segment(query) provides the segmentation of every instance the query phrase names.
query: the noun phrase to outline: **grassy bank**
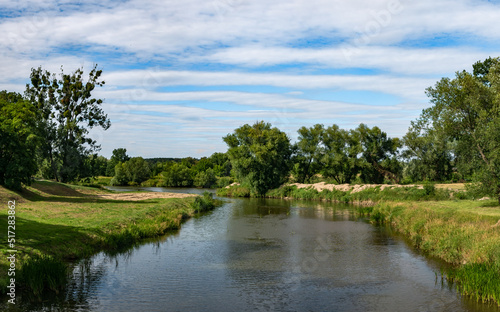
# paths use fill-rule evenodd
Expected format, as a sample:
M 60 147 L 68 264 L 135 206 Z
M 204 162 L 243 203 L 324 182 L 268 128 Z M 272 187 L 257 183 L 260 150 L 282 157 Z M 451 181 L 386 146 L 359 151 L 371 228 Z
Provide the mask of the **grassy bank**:
M 298 188 L 296 185 L 285 185 L 279 188 L 268 191 L 264 197 L 273 198 L 287 198 L 311 200 L 319 200 L 343 203 L 363 203 L 372 205 L 381 201 L 417 201 L 438 200 L 461 199 L 469 199 L 470 195 L 466 192 L 462 190 L 456 189 L 455 190 L 442 187 L 436 187 L 430 183 L 422 186 L 395 187 L 378 185 L 379 186 L 346 190 L 330 189 L 324 189 L 319 191 L 313 187 Z M 241 185 L 233 185 L 229 187 L 217 190 L 217 195 L 221 196 L 238 197 L 256 197 L 256 195 L 251 193 L 249 188 Z
M 400 203 L 388 202 L 376 204 L 371 213 L 372 221 L 391 224 L 393 228 L 402 233 L 419 249 L 430 256 L 437 257 L 453 265 L 453 269 L 444 272 L 447 278 L 456 282 L 461 293 L 485 302 L 495 302 L 500 305 L 500 208 L 495 200 L 481 201 L 463 200 L 465 201 L 450 201 L 408 202 Z
M 211 196 L 183 198 L 157 198 L 138 201 L 115 200 L 99 198 L 98 195 L 110 193 L 95 188 L 40 181 L 18 193 L 13 192 L 0 187 L 0 201 L 4 207 L 0 212 L 0 232 L 7 234 L 8 200 L 15 200 L 15 250 L 17 250 L 16 263 L 16 286 L 21 286 L 37 294 L 48 288 L 56 290 L 58 283 L 53 281 L 49 276 L 56 276 L 55 272 L 60 272 L 60 265 L 63 261 L 85 257 L 102 250 L 116 252 L 130 247 L 143 238 L 154 237 L 179 228 L 181 222 L 199 212 L 209 210 L 215 206 Z M 0 267 L 0 286 L 2 292 L 6 292 L 8 263 L 8 247 L 5 241 L 1 246 Z

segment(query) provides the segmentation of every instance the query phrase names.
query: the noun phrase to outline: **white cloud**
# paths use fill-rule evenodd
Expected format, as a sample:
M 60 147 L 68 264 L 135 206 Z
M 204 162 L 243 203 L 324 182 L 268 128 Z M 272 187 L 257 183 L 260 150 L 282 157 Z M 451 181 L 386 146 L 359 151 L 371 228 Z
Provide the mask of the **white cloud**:
M 116 86 L 139 86 L 143 88 L 164 86 L 269 86 L 302 89 L 326 89 L 361 90 L 379 92 L 420 100 L 424 98 L 424 90 L 435 83 L 436 78 L 404 77 L 385 75 L 297 75 L 274 73 L 217 72 L 143 70 L 133 70 L 131 71 L 121 71 L 105 74 L 104 78 L 110 84 Z
M 403 135 L 411 121 L 427 103 L 424 90 L 443 76 L 452 76 L 455 71 L 469 69 L 472 63 L 490 56 L 500 56 L 500 5 L 492 2 L 465 0 L 420 1 L 400 0 L 207 0 L 171 0 L 87 1 L 76 4 L 68 0 L 48 0 L 9 1 L 1 0 L 0 32 L 4 35 L 0 50 L 0 88 L 22 93 L 32 67 L 41 66 L 57 74 L 62 64 L 67 72 L 83 66 L 88 68 L 96 61 L 104 70 L 105 87 L 95 91 L 96 96 L 106 98 L 105 110 L 114 122 L 109 131 L 91 130 L 101 140 L 107 157 L 113 148 L 130 145 L 129 152 L 134 155 L 155 156 L 186 156 L 226 149 L 221 137 L 240 125 L 262 119 L 270 121 L 294 136 L 297 128 L 319 122 L 327 124 L 336 123 L 344 127 L 354 127 L 361 122 L 379 126 L 391 135 Z M 325 91 L 351 93 L 359 91 L 395 99 L 390 105 L 372 105 L 370 98 L 337 101 L 333 98 L 318 101 L 310 94 Z

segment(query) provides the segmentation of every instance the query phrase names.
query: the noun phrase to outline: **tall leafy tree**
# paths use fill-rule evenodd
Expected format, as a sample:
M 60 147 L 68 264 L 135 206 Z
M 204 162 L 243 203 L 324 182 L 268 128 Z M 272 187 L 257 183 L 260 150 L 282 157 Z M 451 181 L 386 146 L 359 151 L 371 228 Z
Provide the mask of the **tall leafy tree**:
M 350 183 L 356 176 L 359 172 L 362 166 L 362 161 L 359 157 L 361 150 L 361 144 L 358 132 L 341 129 L 336 125 L 332 125 L 325 130 L 323 134 L 322 139 L 325 149 L 324 156 L 322 160 L 323 168 L 323 175 L 328 178 L 333 178 L 338 184 L 346 183 Z
M 405 175 L 413 181 L 422 181 L 426 180 L 433 181 L 444 181 L 450 179 L 452 174 L 453 161 L 452 144 L 432 129 L 427 128 L 419 122 L 412 122 L 410 127 L 403 139 L 403 143 L 406 148 L 402 155 L 407 161 L 407 165 L 405 171 Z
M 235 130 L 233 134 L 229 134 L 223 138 L 229 148 L 227 153 L 231 161 L 234 173 L 239 181 L 248 184 L 253 192 L 260 195 L 264 194 L 267 190 L 278 187 L 286 181 L 288 177 L 290 169 L 290 162 L 292 151 L 290 140 L 286 134 L 270 124 L 260 121 L 251 126 L 247 124 Z
M 2 91 L 0 94 L 0 184 L 13 189 L 21 189 L 21 183 L 29 185 L 31 181 L 31 177 L 36 173 L 37 167 L 34 156 L 36 147 L 39 142 L 36 132 L 35 125 L 36 112 L 31 104 L 23 99 L 21 95 L 13 92 Z
M 364 124 L 360 124 L 355 130 L 360 139 L 362 150 L 362 158 L 366 161 L 366 165 L 361 172 L 361 177 L 365 182 L 378 183 L 382 183 L 385 178 L 399 184 L 401 168 L 398 159 L 398 149 L 402 146 L 401 141 L 397 138 L 389 138 L 386 133 L 382 131 L 377 127 L 370 128 Z
M 106 173 L 107 176 L 114 176 L 115 172 L 115 167 L 119 162 L 123 163 L 129 160 L 131 158 L 126 154 L 127 150 L 124 148 L 117 148 L 112 151 L 112 155 L 110 159 L 107 164 Z
M 432 87 L 427 89 L 427 93 L 433 106 L 424 110 L 419 118 L 419 122 L 428 126 L 440 133 L 450 141 L 456 142 L 455 152 L 459 164 L 466 168 L 473 170 L 484 191 L 496 195 L 500 203 L 500 58 L 490 59 L 474 64 L 474 72 L 470 73 L 465 71 L 457 72 L 454 79 L 443 78 Z
M 49 161 L 53 174 L 53 178 L 66 182 L 81 177 L 81 171 L 85 158 L 92 153 L 100 149 L 96 142 L 87 136 L 92 127 L 101 127 L 106 130 L 110 127 L 110 122 L 101 106 L 103 101 L 92 96 L 93 89 L 105 85 L 101 78 L 102 70 L 98 70 L 96 64 L 88 75 L 88 79 L 84 80 L 83 68 L 78 69 L 70 74 L 64 74 L 62 67 L 59 77 L 42 68 L 32 69 L 30 84 L 26 85 L 25 97 L 36 107 L 38 119 L 37 126 L 39 132 L 45 139 L 40 151 L 40 157 Z
M 319 172 L 321 168 L 320 162 L 323 156 L 322 139 L 324 128 L 322 124 L 317 124 L 309 128 L 303 127 L 298 130 L 298 141 L 295 146 L 296 152 L 293 170 L 294 177 L 298 182 L 303 183 L 308 182 L 310 178 Z

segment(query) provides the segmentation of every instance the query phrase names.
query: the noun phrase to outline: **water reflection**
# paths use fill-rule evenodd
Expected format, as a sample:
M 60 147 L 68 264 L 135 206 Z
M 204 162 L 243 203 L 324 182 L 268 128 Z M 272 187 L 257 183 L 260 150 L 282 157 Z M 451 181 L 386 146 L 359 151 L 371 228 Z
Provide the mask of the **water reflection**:
M 392 234 L 388 228 L 372 225 L 357 215 L 352 207 L 315 202 L 256 199 L 232 199 L 223 206 L 208 214 L 189 220 L 178 233 L 113 256 L 100 254 L 78 263 L 73 270 L 73 276 L 66 292 L 41 304 L 34 304 L 21 311 L 63 310 L 74 311 L 498 311 L 498 307 L 479 304 L 457 295 L 455 289 L 437 276 L 441 264 L 423 257 L 409 248 L 401 238 Z

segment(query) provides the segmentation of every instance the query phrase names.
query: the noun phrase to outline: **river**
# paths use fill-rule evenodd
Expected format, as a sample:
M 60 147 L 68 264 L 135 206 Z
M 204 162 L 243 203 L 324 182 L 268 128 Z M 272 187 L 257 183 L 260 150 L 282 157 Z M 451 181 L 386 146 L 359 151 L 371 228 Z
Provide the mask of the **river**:
M 455 288 L 442 279 L 439 272 L 444 263 L 424 257 L 407 245 L 403 238 L 391 232 L 390 228 L 372 225 L 362 218 L 356 216 L 351 206 L 315 202 L 265 199 L 224 199 L 225 203 L 213 211 L 188 220 L 178 232 L 167 235 L 157 240 L 146 242 L 122 254 L 112 256 L 101 253 L 80 262 L 75 266 L 70 284 L 65 292 L 41 303 L 23 307 L 28 310 L 45 311 L 296 311 L 500 311 L 496 306 L 481 304 L 458 295 Z

